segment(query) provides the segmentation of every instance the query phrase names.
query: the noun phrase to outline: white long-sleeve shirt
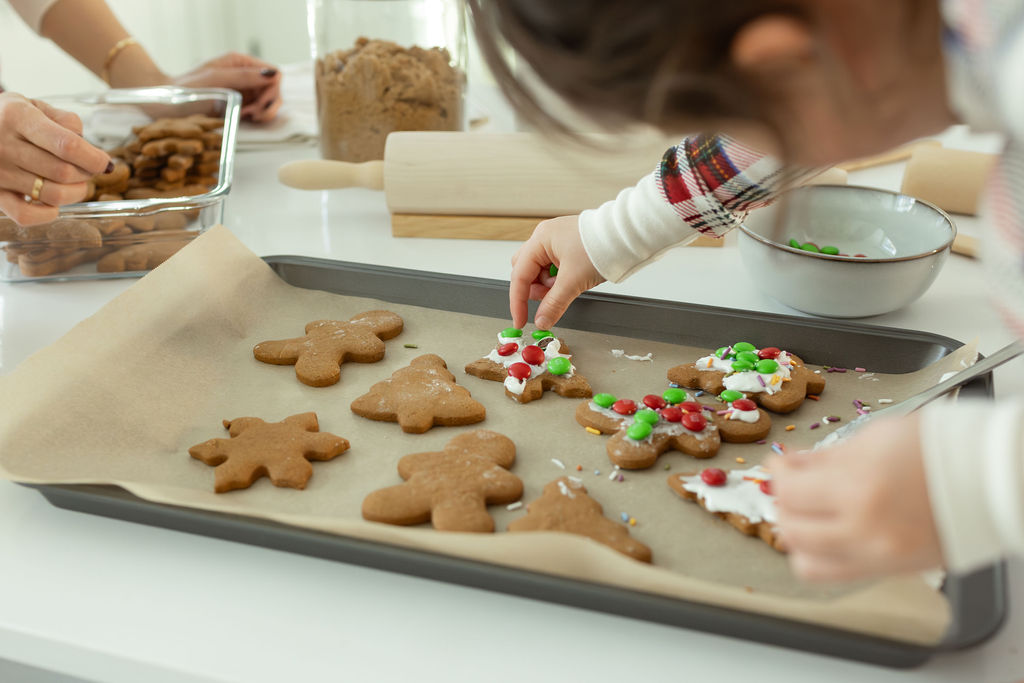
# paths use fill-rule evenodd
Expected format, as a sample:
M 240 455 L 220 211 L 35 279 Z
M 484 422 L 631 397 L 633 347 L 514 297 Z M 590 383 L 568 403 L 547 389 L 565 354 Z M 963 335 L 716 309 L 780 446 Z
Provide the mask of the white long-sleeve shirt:
M 673 246 L 688 242 L 699 233 L 720 236 L 740 223 L 748 210 L 769 202 L 778 191 L 797 179 L 770 159 L 725 137 L 695 136 L 669 150 L 656 170 L 610 202 L 580 215 L 580 233 L 586 251 L 599 272 L 609 281 L 619 282 Z M 948 34 L 945 50 L 954 109 L 975 129 L 1003 131 L 1010 140 L 990 181 L 986 211 L 994 231 L 985 238 L 985 274 L 991 279 L 994 302 L 1018 336 L 1024 337 L 1024 0 L 942 0 Z M 1024 555 L 1024 396 L 1015 395 L 994 406 L 984 401 L 935 404 L 923 411 L 920 436 L 930 499 L 948 568 L 964 572 L 1009 553 Z

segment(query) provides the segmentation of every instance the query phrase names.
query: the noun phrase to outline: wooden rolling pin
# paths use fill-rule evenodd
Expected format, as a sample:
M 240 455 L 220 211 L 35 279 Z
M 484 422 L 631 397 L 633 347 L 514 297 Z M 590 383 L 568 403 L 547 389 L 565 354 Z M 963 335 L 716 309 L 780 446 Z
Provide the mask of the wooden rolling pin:
M 294 161 L 280 167 L 278 177 L 283 184 L 299 189 L 316 190 L 358 187 L 384 191 L 392 219 L 392 233 L 397 236 L 526 240 L 541 219 L 572 214 L 600 205 L 653 170 L 665 150 L 675 142 L 659 137 L 630 138 L 628 143 L 614 136 L 587 135 L 590 145 L 562 143 L 531 133 L 492 134 L 447 132 L 398 132 L 388 135 L 383 160 L 358 164 L 323 160 Z M 723 241 L 701 238 L 694 245 L 719 246 Z
M 593 149 L 569 143 L 559 144 L 538 135 L 526 133 L 491 134 L 447 132 L 398 132 L 388 135 L 383 162 L 356 164 L 327 161 L 299 161 L 286 164 L 278 171 L 281 182 L 294 188 L 319 190 L 352 187 L 383 189 L 391 213 L 490 216 L 547 217 L 577 213 L 603 203 L 653 170 L 667 145 L 655 147 L 646 144 L 642 150 L 625 148 L 612 137 L 592 136 Z

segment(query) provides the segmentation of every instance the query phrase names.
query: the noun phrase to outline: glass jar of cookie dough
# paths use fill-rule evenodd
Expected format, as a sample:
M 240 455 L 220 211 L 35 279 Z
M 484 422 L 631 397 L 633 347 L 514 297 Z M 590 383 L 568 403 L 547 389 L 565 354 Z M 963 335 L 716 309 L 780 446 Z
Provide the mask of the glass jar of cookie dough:
M 324 158 L 354 162 L 383 159 L 386 136 L 393 131 L 456 131 L 465 128 L 465 95 L 466 27 L 463 0 L 306 0 L 313 57 L 321 153 Z

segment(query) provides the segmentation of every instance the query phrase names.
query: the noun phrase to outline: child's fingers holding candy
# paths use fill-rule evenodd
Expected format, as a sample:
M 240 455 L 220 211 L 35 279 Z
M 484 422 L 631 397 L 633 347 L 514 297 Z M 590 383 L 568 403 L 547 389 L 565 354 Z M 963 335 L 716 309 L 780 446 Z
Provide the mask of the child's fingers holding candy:
M 581 293 L 601 283 L 604 279 L 590 261 L 580 237 L 577 216 L 566 216 L 541 222 L 527 241 L 514 256 L 510 287 L 510 309 L 514 326 L 521 327 L 527 320 L 529 299 L 541 300 L 534 321 L 540 329 L 547 329 L 555 324 L 575 298 Z M 552 275 L 551 265 L 557 266 L 557 276 Z
M 774 458 L 770 463 L 779 513 L 779 527 L 794 573 L 805 579 L 825 581 L 853 580 L 885 574 L 928 569 L 942 564 L 941 548 L 929 500 L 919 443 L 917 415 L 899 419 L 877 419 L 846 441 L 829 450 Z

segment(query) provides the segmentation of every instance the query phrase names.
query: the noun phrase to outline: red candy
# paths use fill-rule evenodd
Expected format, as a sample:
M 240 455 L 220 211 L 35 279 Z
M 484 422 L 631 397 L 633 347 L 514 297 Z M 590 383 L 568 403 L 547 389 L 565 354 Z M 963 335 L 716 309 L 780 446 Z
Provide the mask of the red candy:
M 687 429 L 694 432 L 700 432 L 707 426 L 707 419 L 700 413 L 690 413 L 688 412 L 683 414 L 681 421 L 682 425 Z
M 755 410 L 757 406 L 752 400 L 746 398 L 742 398 L 736 400 L 731 403 L 732 407 L 740 411 L 748 411 Z
M 499 356 L 509 356 L 515 353 L 519 350 L 518 344 L 514 342 L 509 342 L 501 345 L 497 348 L 497 352 Z
M 652 409 L 657 410 L 664 408 L 668 403 L 661 397 L 653 394 L 648 395 L 644 396 L 642 400 L 643 404 Z
M 683 414 L 682 410 L 675 406 L 663 408 L 660 412 L 662 418 L 669 422 L 679 422 L 682 420 Z
M 716 468 L 705 468 L 700 475 L 702 480 L 709 486 L 722 486 L 726 484 L 727 480 L 727 475 L 722 469 Z
M 631 415 L 635 413 L 637 409 L 636 403 L 632 400 L 628 399 L 620 399 L 613 403 L 611 407 L 614 412 L 624 415 Z
M 686 401 L 677 405 L 683 412 L 688 413 L 699 413 L 702 411 L 702 407 L 699 403 L 692 401 Z
M 521 354 L 523 360 L 532 365 L 541 365 L 545 360 L 545 353 L 539 346 L 533 345 L 523 347 Z
M 760 490 L 767 495 L 772 495 L 772 488 L 770 480 L 762 480 L 759 486 Z
M 781 351 L 778 347 L 766 347 L 759 350 L 758 353 L 759 358 L 764 359 L 776 359 L 780 355 Z
M 525 380 L 530 378 L 532 374 L 532 370 L 528 364 L 521 362 L 512 363 L 508 368 L 508 374 L 513 377 L 520 380 Z

